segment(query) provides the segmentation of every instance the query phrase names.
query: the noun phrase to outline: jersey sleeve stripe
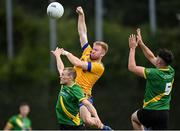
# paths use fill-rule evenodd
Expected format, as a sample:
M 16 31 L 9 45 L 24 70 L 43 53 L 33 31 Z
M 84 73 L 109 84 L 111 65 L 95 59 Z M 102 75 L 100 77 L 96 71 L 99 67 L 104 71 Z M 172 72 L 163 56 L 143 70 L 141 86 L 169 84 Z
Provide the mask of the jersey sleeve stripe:
M 146 72 L 145 71 L 145 67 L 143 73 L 144 74 L 144 78 L 147 79 Z
M 87 70 L 90 71 L 91 71 L 91 66 L 92 68 L 91 62 L 88 62 L 88 66 Z
M 86 99 L 88 98 L 85 97 L 83 98 L 82 98 L 78 101 L 81 102 Z
M 13 123 L 12 125 L 9 121 L 7 124 L 10 128 L 13 128 Z
M 89 45 L 87 41 L 86 45 L 85 43 L 83 47 L 82 46 L 82 51 L 84 51 L 88 46 Z

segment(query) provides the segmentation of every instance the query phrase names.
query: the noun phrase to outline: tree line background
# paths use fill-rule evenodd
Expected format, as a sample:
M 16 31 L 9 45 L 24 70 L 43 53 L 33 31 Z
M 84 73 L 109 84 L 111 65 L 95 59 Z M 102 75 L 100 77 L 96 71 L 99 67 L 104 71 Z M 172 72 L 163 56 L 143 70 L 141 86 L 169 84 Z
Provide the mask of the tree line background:
M 103 25 L 104 41 L 109 44 L 109 50 L 107 55 L 103 60 L 106 69 L 104 74 L 93 89 L 94 104 L 103 122 L 110 125 L 114 129 L 132 129 L 130 118 L 132 113 L 137 109 L 141 107 L 145 88 L 145 80 L 129 72 L 127 68 L 129 48 L 128 47 L 128 38 L 131 33 L 135 33 L 137 27 L 141 28 L 144 41 L 149 48 L 155 52 L 160 48 L 168 48 L 174 53 L 175 59 L 172 65 L 176 71 L 175 81 L 172 93 L 172 97 L 170 115 L 170 129 L 180 129 L 179 126 L 180 103 L 178 102 L 180 90 L 178 87 L 180 83 L 177 79 L 180 77 L 178 56 L 180 55 L 180 22 L 177 18 L 177 13 L 180 13 L 180 0 L 175 0 L 171 1 L 167 0 L 160 0 L 156 1 L 157 29 L 155 36 L 151 35 L 149 23 L 148 1 L 140 0 L 104 0 L 104 23 Z M 6 11 L 5 0 L 1 0 L 0 3 L 0 129 L 2 129 L 9 118 L 14 114 L 18 113 L 18 107 L 21 102 L 25 101 L 29 103 L 31 108 L 31 112 L 29 116 L 32 121 L 32 125 L 33 129 L 58 129 L 55 112 L 55 107 L 58 93 L 60 88 L 58 74 L 57 72 L 52 73 L 49 68 L 50 57 L 49 36 L 49 19 L 46 14 L 46 9 L 49 3 L 49 0 L 13 0 L 13 30 L 15 54 L 14 58 L 10 61 L 7 57 L 6 22 Z M 57 42 L 59 47 L 62 47 L 79 57 L 81 53 L 79 38 L 77 31 L 77 16 L 75 10 L 78 5 L 82 6 L 86 15 L 89 42 L 92 43 L 95 39 L 95 23 L 94 16 L 95 0 L 56 0 L 64 5 L 65 11 L 63 17 L 57 20 L 57 26 L 58 38 Z M 146 67 L 153 67 L 146 59 L 140 49 L 137 49 L 136 59 L 138 65 L 142 65 Z M 66 66 L 72 66 L 66 58 L 62 58 Z

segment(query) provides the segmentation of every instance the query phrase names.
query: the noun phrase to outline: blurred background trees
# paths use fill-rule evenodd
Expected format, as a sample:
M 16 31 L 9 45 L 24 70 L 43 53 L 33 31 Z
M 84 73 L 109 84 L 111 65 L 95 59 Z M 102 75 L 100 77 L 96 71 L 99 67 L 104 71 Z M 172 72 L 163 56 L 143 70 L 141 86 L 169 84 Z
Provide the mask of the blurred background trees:
M 93 90 L 95 106 L 98 111 L 102 121 L 110 125 L 115 129 L 132 129 L 130 119 L 131 113 L 142 106 L 145 84 L 145 80 L 134 75 L 127 70 L 128 52 L 129 54 L 128 42 L 128 38 L 131 33 L 135 33 L 137 27 L 141 28 L 144 41 L 155 53 L 158 48 L 167 48 L 172 50 L 175 56 L 173 66 L 176 70 L 176 74 L 174 86 L 172 93 L 172 98 L 170 116 L 170 129 L 179 129 L 179 123 L 180 105 L 178 101 L 179 97 L 178 94 L 180 91 L 178 87 L 180 83 L 178 80 L 180 77 L 178 56 L 180 56 L 180 22 L 177 18 L 177 14 L 180 13 L 180 0 L 175 0 L 171 1 L 167 0 L 160 0 L 156 1 L 157 31 L 155 36 L 151 35 L 149 23 L 148 1 L 141 0 L 137 1 L 131 0 L 103 0 L 104 6 L 103 40 L 109 44 L 109 52 L 103 61 L 106 69 L 104 75 L 96 84 Z M 33 129 L 58 129 L 55 112 L 55 105 L 60 86 L 57 72 L 52 73 L 49 68 L 50 57 L 49 36 L 49 19 L 46 14 L 46 8 L 49 3 L 48 0 L 13 0 L 13 20 L 14 54 L 14 58 L 10 61 L 7 56 L 6 23 L 6 0 L 1 0 L 0 3 L 0 98 L 0 129 L 3 129 L 4 125 L 11 115 L 18 113 L 18 107 L 21 102 L 25 101 L 29 103 L 31 107 L 30 117 L 33 124 Z M 59 47 L 62 47 L 70 51 L 74 54 L 80 57 L 81 52 L 77 30 L 77 16 L 75 10 L 78 5 L 83 6 L 86 16 L 86 20 L 88 28 L 88 32 L 89 42 L 92 43 L 95 39 L 95 1 L 73 0 L 57 0 L 62 3 L 65 9 L 65 13 L 61 19 L 57 20 L 57 43 Z M 152 66 L 145 58 L 139 48 L 136 56 L 137 64 L 152 67 Z M 67 59 L 63 58 L 66 66 L 71 66 Z

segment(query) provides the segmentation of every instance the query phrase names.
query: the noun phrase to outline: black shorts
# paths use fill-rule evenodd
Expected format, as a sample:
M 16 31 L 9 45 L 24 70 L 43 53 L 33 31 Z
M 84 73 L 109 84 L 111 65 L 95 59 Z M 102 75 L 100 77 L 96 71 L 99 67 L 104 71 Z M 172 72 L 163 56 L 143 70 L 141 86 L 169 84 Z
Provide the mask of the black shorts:
M 154 130 L 167 130 L 168 128 L 169 114 L 169 110 L 153 110 L 141 109 L 137 111 L 137 116 L 142 125 L 144 125 L 146 128 Z
M 62 130 L 85 130 L 85 129 L 84 125 L 75 126 L 71 125 L 59 124 L 59 129 Z

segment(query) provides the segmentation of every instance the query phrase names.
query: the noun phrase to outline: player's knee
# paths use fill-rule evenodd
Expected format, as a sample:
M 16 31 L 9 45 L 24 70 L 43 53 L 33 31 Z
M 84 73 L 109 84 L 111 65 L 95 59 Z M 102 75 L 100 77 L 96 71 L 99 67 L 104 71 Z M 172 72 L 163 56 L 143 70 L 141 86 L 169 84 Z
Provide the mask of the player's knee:
M 139 121 L 137 114 L 137 111 L 135 112 L 131 115 L 131 119 L 132 123 L 141 124 Z
M 131 121 L 138 121 L 136 120 L 137 118 L 136 113 L 133 113 L 131 116 Z

